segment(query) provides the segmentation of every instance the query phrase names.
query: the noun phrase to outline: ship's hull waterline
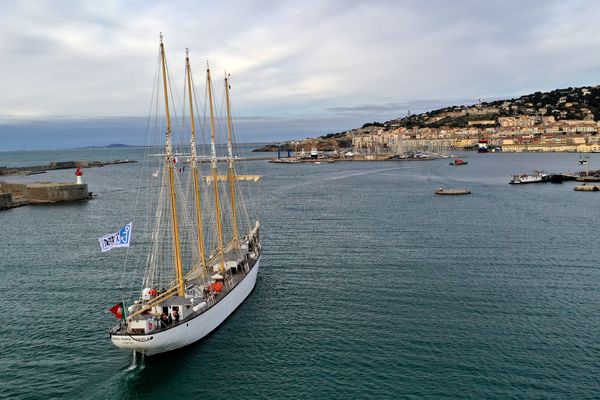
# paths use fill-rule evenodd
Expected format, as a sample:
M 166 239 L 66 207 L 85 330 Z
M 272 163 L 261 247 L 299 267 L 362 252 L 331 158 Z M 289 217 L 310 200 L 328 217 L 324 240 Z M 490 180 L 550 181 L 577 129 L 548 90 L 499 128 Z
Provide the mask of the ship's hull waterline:
M 212 307 L 200 315 L 175 327 L 159 333 L 144 335 L 112 335 L 111 339 L 114 345 L 120 348 L 136 351 L 145 355 L 153 355 L 170 351 L 189 345 L 205 337 L 223 323 L 249 295 L 255 286 L 260 262 L 260 257 L 253 267 L 243 279 L 222 299 Z

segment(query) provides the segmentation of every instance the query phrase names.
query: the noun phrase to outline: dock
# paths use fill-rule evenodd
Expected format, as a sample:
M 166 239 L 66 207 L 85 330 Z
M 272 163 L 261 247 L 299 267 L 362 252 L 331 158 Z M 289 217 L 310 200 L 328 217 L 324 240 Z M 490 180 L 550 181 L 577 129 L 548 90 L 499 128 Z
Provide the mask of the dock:
M 351 156 L 347 156 L 341 155 L 315 158 L 307 157 L 299 157 L 295 156 L 275 158 L 269 158 L 269 163 L 286 164 L 315 163 L 324 163 L 347 162 L 353 161 L 357 162 L 368 161 L 429 161 L 439 159 L 434 157 L 402 157 L 392 154 L 354 154 Z
M 263 156 L 259 157 L 238 157 L 234 158 L 234 162 L 238 162 L 243 161 L 245 162 L 250 161 L 263 161 L 272 160 L 273 158 L 269 156 Z M 201 164 L 209 163 L 213 162 L 211 158 L 200 158 L 202 159 L 197 159 L 197 162 Z M 225 157 L 218 157 L 216 162 L 227 162 L 229 158 Z
M 260 180 L 261 176 L 257 175 L 235 175 L 235 181 L 246 181 L 257 182 Z M 217 181 L 221 182 L 225 182 L 229 181 L 229 177 L 225 175 L 218 175 L 217 177 Z M 210 183 L 214 181 L 214 177 L 209 175 L 203 177 L 206 182 Z
M 600 182 L 600 176 L 580 176 L 575 179 L 575 180 L 579 182 Z
M 268 163 L 292 164 L 305 163 L 332 163 L 340 161 L 344 161 L 343 159 L 335 158 L 306 158 L 304 159 L 300 158 L 296 158 L 290 157 L 292 158 L 278 158 L 270 159 Z
M 539 183 L 544 183 L 548 182 L 553 183 L 561 183 L 566 181 L 589 182 L 600 182 L 600 171 L 591 171 L 587 172 L 583 171 L 579 172 L 570 173 L 572 172 L 562 173 L 553 173 L 549 174 L 549 178 L 546 180 Z

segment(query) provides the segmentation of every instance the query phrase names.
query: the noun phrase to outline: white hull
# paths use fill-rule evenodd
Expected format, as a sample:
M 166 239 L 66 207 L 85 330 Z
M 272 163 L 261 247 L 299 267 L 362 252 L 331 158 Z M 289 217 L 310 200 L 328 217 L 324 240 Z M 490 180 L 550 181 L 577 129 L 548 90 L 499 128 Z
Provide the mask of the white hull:
M 137 351 L 146 355 L 153 355 L 184 347 L 201 339 L 213 331 L 244 301 L 254 288 L 259 268 L 260 257 L 251 270 L 237 286 L 215 305 L 200 315 L 184 323 L 162 332 L 145 335 L 112 335 L 111 339 L 114 345 L 120 348 Z
M 544 177 L 540 176 L 528 176 L 524 177 L 515 177 L 508 183 L 515 184 L 522 184 L 539 183 L 543 183 L 544 181 Z

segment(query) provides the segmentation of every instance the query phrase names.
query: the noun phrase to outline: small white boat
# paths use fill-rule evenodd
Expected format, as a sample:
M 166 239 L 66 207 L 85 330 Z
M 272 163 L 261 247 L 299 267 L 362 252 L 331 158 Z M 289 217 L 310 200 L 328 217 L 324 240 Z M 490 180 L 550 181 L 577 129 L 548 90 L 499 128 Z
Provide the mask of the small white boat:
M 514 175 L 509 182 L 509 184 L 521 184 L 538 183 L 542 183 L 550 181 L 550 175 L 543 171 L 537 170 L 532 174 L 522 174 Z

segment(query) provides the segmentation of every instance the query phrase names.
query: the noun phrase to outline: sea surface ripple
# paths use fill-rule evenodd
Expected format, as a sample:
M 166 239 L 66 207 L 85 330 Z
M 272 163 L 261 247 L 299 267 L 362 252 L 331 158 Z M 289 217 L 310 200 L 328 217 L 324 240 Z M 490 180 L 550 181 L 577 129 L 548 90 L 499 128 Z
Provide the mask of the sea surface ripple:
M 468 166 L 450 167 L 447 160 L 420 162 L 381 162 L 286 165 L 244 162 L 245 172 L 264 176 L 256 189 L 264 251 L 256 289 L 245 302 L 215 333 L 198 343 L 171 353 L 134 361 L 131 354 L 111 346 L 107 332 L 114 319 L 107 311 L 130 287 L 120 287 L 124 253 L 100 253 L 97 238 L 112 231 L 129 217 L 138 166 L 124 165 L 85 170 L 85 179 L 98 197 L 89 203 L 26 207 L 1 212 L 0 300 L 5 311 L 0 330 L 0 398 L 19 399 L 83 398 L 87 399 L 242 398 L 418 399 L 597 398 L 600 391 L 600 317 L 598 228 L 600 224 L 600 202 L 595 193 L 573 192 L 573 183 L 513 186 L 506 184 L 511 174 L 540 168 L 552 171 L 578 170 L 576 154 L 478 154 L 468 153 Z M 123 150 L 96 149 L 72 151 L 0 153 L 0 166 L 52 160 L 122 158 Z M 474 194 L 456 197 L 434 196 L 435 189 L 442 187 L 468 187 Z M 54 171 L 43 176 L 44 180 L 72 180 L 73 171 Z M 141 150 L 127 149 L 128 158 L 141 157 Z M 592 155 L 590 166 L 600 166 L 600 155 Z

